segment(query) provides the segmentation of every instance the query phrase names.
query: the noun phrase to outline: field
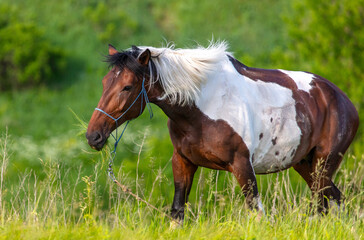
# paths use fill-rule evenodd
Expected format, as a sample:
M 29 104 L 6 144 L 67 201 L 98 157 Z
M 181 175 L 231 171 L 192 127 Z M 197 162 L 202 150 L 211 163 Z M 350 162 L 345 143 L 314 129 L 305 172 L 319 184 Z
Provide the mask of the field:
M 361 239 L 364 235 L 364 189 L 363 132 L 361 127 L 334 180 L 345 196 L 345 210 L 339 213 L 334 209 L 325 217 L 312 214 L 310 205 L 316 203 L 302 178 L 293 170 L 258 177 L 259 188 L 267 214 L 261 219 L 244 208 L 244 199 L 236 181 L 230 173 L 201 169 L 196 173 L 183 227 L 171 230 L 169 218 L 123 192 L 107 178 L 106 170 L 112 141 L 103 152 L 96 152 L 89 147 L 84 136 L 87 123 L 101 95 L 101 79 L 109 69 L 103 61 L 109 42 L 121 50 L 134 45 L 162 46 L 173 40 L 177 47 L 193 47 L 198 43 L 206 46 L 211 38 L 227 40 L 235 57 L 249 66 L 311 71 L 320 74 L 338 85 L 353 101 L 363 120 L 364 72 L 364 31 L 362 26 L 364 1 L 332 1 L 330 5 L 312 0 L 298 1 L 229 1 L 215 0 L 207 2 L 189 0 L 172 2 L 164 0 L 148 1 L 47 1 L 1 0 L 0 8 L 0 239 Z M 170 160 L 172 149 L 166 124 L 168 118 L 154 105 L 155 118 L 149 120 L 148 112 L 131 122 L 118 149 L 114 170 L 118 179 L 136 194 L 168 215 L 173 199 L 173 178 Z M 38 62 L 46 63 L 45 56 L 33 55 L 48 49 L 57 63 L 41 77 L 25 78 L 42 70 L 35 71 Z M 12 55 L 23 56 L 20 67 L 5 64 Z M 7 80 L 6 68 L 11 69 L 13 75 Z M 24 66 L 34 66 L 26 70 Z M 20 80 L 15 83 L 16 75 Z

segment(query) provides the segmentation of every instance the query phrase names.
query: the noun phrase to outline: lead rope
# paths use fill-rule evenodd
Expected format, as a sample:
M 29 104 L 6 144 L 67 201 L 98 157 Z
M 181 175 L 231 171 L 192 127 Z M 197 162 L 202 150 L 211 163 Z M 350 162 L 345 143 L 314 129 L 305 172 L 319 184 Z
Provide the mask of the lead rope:
M 141 201 L 151 208 L 162 214 L 167 217 L 173 221 L 176 221 L 172 217 L 157 208 L 156 207 L 132 192 L 127 186 L 120 183 L 116 178 L 114 174 L 112 166 L 116 156 L 116 150 L 118 145 L 130 121 L 130 120 L 127 121 L 119 137 L 118 136 L 118 130 L 117 126 L 118 122 L 130 109 L 136 102 L 141 95 L 144 95 L 141 99 L 141 106 L 139 116 L 142 114 L 143 104 L 143 98 L 145 102 L 150 115 L 150 119 L 154 118 L 153 117 L 153 113 L 147 94 L 144 84 L 145 82 L 145 76 L 143 76 L 142 89 L 138 96 L 123 114 L 117 118 L 112 117 L 112 116 L 101 109 L 95 107 L 95 110 L 100 112 L 104 114 L 110 118 L 115 121 L 116 126 L 115 135 L 112 132 L 111 136 L 115 139 L 114 148 L 112 152 L 111 150 L 109 161 L 107 172 L 110 179 L 121 188 L 122 191 L 134 197 L 137 201 Z

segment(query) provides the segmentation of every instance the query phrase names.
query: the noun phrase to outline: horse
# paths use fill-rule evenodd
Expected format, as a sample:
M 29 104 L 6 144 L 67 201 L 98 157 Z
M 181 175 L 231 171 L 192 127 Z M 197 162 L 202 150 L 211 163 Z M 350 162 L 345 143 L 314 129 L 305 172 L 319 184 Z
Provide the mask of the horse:
M 120 52 L 110 44 L 106 61 L 110 64 L 111 69 L 102 80 L 103 88 L 102 96 L 89 122 L 86 135 L 89 145 L 96 150 L 101 150 L 112 132 L 126 121 L 136 118 L 143 112 L 148 102 L 155 104 L 168 116 L 168 128 L 173 147 L 172 163 L 175 191 L 170 215 L 180 223 L 184 218 L 184 207 L 187 202 L 193 180 L 194 174 L 199 166 L 217 170 L 229 171 L 235 176 L 245 197 L 245 203 L 250 210 L 265 214 L 257 186 L 256 174 L 265 174 L 277 172 L 293 167 L 305 180 L 313 194 L 318 194 L 318 207 L 317 211 L 324 214 L 332 203 L 342 204 L 343 195 L 331 180 L 339 166 L 358 129 L 359 119 L 357 111 L 347 96 L 337 86 L 320 76 L 304 71 L 271 70 L 248 67 L 240 62 L 229 52 L 227 42 L 213 42 L 206 48 L 200 46 L 194 49 L 176 49 L 172 46 L 163 48 L 144 46 L 136 46 Z

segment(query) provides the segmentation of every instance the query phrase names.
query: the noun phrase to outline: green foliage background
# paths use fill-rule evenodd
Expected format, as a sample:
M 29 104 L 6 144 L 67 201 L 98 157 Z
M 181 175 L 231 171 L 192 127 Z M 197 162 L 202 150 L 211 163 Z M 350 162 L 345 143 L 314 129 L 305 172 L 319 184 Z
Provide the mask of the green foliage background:
M 59 74 L 65 62 L 63 61 L 64 54 L 61 49 L 53 46 L 45 39 L 43 31 L 37 27 L 35 23 L 29 23 L 26 19 L 22 20 L 20 11 L 16 6 L 2 5 L 0 9 L 0 63 L 2 67 L 0 73 L 1 82 L 0 83 L 0 89 L 4 90 L 15 89 L 19 89 L 26 86 L 37 85 L 43 82 L 48 82 L 52 76 Z
M 230 1 L 216 0 L 208 1 L 186 0 L 182 1 L 152 0 L 139 1 L 113 0 L 102 1 L 90 0 L 44 1 L 0 0 L 0 90 L 0 130 L 3 135 L 8 131 L 11 143 L 9 147 L 10 161 L 5 175 L 7 192 L 4 197 L 11 200 L 11 189 L 19 188 L 21 176 L 32 171 L 41 179 L 47 179 L 47 174 L 44 170 L 45 162 L 59 163 L 63 176 L 69 176 L 64 181 L 71 186 L 79 174 L 83 176 L 95 176 L 95 165 L 99 170 L 97 191 L 101 199 L 100 209 L 110 209 L 109 189 L 101 187 L 108 181 L 104 172 L 107 164 L 104 157 L 90 149 L 84 136 L 85 130 L 78 119 L 88 122 L 102 92 L 101 80 L 108 70 L 102 60 L 107 51 L 107 44 L 111 43 L 119 49 L 124 49 L 134 45 L 164 46 L 171 40 L 178 47 L 193 47 L 198 44 L 207 45 L 212 38 L 229 41 L 230 49 L 241 62 L 254 67 L 310 71 L 325 77 L 343 89 L 356 106 L 363 120 L 364 88 L 363 76 L 364 72 L 364 0 L 300 1 L 277 0 L 243 1 L 234 0 Z M 146 194 L 152 191 L 152 198 L 163 206 L 170 207 L 173 197 L 173 180 L 170 159 L 172 149 L 166 125 L 168 118 L 154 105 L 155 118 L 150 121 L 146 113 L 130 124 L 119 148 L 116 161 L 116 172 L 128 182 L 133 189 L 143 188 Z M 363 129 L 360 125 L 359 133 L 349 152 L 362 159 Z M 289 175 L 294 189 L 306 188 L 304 181 L 291 169 Z M 228 187 L 229 174 L 221 172 L 217 185 L 220 190 Z M 260 175 L 259 180 L 261 194 L 270 186 L 272 178 Z M 342 168 L 353 169 L 353 161 L 344 161 Z M 191 194 L 191 203 L 199 200 L 194 187 Z M 140 162 L 136 162 L 141 143 L 144 142 Z M 216 172 L 204 169 L 205 176 L 216 176 Z M 74 190 L 81 193 L 87 184 L 80 185 Z M 159 184 L 151 184 L 158 178 Z M 12 62 L 11 67 L 3 62 Z M 361 182 L 359 189 L 364 189 Z

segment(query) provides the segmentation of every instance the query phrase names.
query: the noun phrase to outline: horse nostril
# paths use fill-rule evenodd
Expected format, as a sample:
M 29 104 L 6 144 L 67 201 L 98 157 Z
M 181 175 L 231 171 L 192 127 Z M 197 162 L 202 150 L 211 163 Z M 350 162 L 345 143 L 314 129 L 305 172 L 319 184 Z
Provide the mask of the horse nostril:
M 102 135 L 99 132 L 95 131 L 97 132 L 93 132 L 90 134 L 86 134 L 86 138 L 87 138 L 91 146 L 92 145 L 96 145 L 104 140 L 103 139 Z
M 102 137 L 100 133 L 98 132 L 94 132 L 91 136 L 91 138 L 93 142 L 98 143 L 102 141 Z
M 98 151 L 100 151 L 103 147 L 107 139 L 107 137 L 101 133 L 97 131 L 89 133 L 86 133 L 86 137 L 88 141 L 88 144 L 94 149 Z

